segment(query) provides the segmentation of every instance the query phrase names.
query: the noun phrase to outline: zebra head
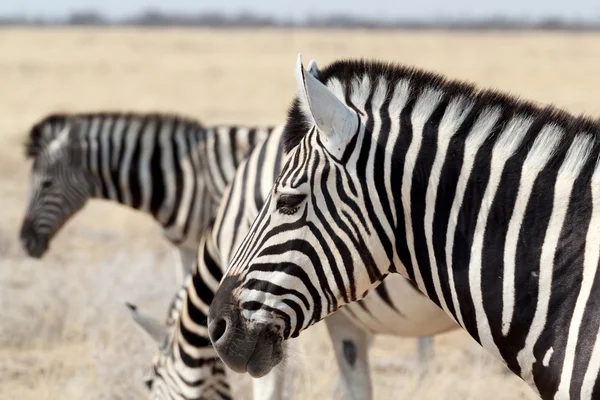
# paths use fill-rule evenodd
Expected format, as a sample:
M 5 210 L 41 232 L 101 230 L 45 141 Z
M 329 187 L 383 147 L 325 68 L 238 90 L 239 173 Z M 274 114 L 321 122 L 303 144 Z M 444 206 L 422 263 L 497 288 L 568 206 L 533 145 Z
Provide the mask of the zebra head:
M 90 195 L 91 187 L 91 179 L 83 168 L 81 143 L 78 139 L 81 127 L 80 121 L 73 119 L 58 120 L 54 118 L 42 122 L 33 127 L 27 145 L 27 155 L 34 158 L 31 174 L 30 191 L 27 209 L 20 233 L 21 242 L 30 256 L 40 258 L 48 248 L 49 242 L 53 236 L 68 219 L 72 215 L 83 207 Z
M 226 365 L 237 372 L 248 372 L 256 378 L 266 374 L 282 360 L 282 341 L 299 335 L 301 331 L 329 315 L 343 305 L 363 297 L 384 278 L 390 267 L 390 260 L 386 254 L 390 247 L 381 242 L 365 210 L 372 207 L 368 195 L 378 189 L 373 182 L 365 177 L 364 155 L 360 147 L 367 137 L 364 110 L 356 106 L 363 94 L 361 77 L 351 77 L 343 81 L 331 76 L 331 67 L 317 73 L 305 71 L 299 56 L 296 72 L 298 95 L 290 111 L 284 135 L 288 159 L 257 218 L 233 258 L 211 305 L 209 315 L 209 332 L 213 345 Z

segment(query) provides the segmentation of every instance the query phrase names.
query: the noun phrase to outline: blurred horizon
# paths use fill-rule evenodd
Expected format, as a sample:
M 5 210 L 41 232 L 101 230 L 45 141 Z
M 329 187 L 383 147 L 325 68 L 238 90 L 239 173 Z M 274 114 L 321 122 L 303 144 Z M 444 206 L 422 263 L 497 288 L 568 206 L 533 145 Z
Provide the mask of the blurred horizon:
M 206 0 L 199 2 L 192 0 L 171 0 L 167 2 L 152 0 L 57 0 L 50 2 L 43 0 L 25 0 L 18 2 L 14 1 L 0 2 L 0 17 L 5 18 L 64 20 L 73 14 L 93 12 L 111 21 L 119 21 L 149 11 L 161 14 L 176 15 L 220 15 L 226 17 L 241 15 L 253 15 L 272 20 L 298 22 L 324 16 L 328 17 L 341 16 L 348 18 L 389 22 L 399 19 L 424 21 L 439 20 L 475 20 L 498 19 L 536 21 L 550 19 L 565 21 L 591 22 L 600 21 L 600 3 L 595 0 L 574 0 L 567 2 L 536 0 L 507 0 L 500 2 L 482 2 L 478 0 L 456 0 L 449 2 L 442 0 L 424 0 L 406 3 L 389 0 L 370 1 L 342 0 L 331 0 L 327 2 L 316 0 L 306 0 L 300 3 L 287 0 L 263 0 L 256 2 L 241 0 L 218 1 L 214 0 Z

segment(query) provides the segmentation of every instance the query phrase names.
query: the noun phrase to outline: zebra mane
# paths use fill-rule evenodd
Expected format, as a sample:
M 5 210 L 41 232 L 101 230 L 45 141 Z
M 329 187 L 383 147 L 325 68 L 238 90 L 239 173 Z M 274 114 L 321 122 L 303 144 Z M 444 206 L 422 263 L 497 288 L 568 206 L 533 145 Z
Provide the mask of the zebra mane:
M 78 113 L 60 112 L 52 113 L 44 117 L 32 126 L 24 144 L 26 158 L 36 158 L 56 136 L 59 130 L 67 124 L 69 120 L 76 118 L 78 119 L 87 120 L 94 118 L 111 118 L 115 119 L 121 117 L 135 119 L 168 119 L 185 123 L 187 125 L 195 125 L 200 128 L 204 128 L 201 122 L 195 119 L 174 113 L 158 112 L 150 112 L 146 113 L 140 112 L 101 111 L 99 112 L 82 112 Z M 47 127 L 52 129 L 46 130 Z
M 411 98 L 417 98 L 423 90 L 430 89 L 440 90 L 450 98 L 463 96 L 475 101 L 474 111 L 496 106 L 500 107 L 506 112 L 525 117 L 542 117 L 544 124 L 552 124 L 565 130 L 566 136 L 573 135 L 583 131 L 594 134 L 597 143 L 600 138 L 600 120 L 583 115 L 576 115 L 552 105 L 539 105 L 531 101 L 522 99 L 515 95 L 491 89 L 481 88 L 470 82 L 448 78 L 438 73 L 428 71 L 414 67 L 382 62 L 363 60 L 338 60 L 319 71 L 318 79 L 326 85 L 330 79 L 336 78 L 345 89 L 346 99 L 349 98 L 353 81 L 368 76 L 373 83 L 382 78 L 386 81 L 388 88 L 388 100 L 393 92 L 394 85 L 401 80 L 410 80 L 412 88 Z M 282 141 L 286 153 L 298 145 L 306 133 L 308 128 L 313 125 L 311 118 L 303 112 L 299 98 L 296 96 L 288 110 L 287 119 L 283 132 Z M 371 84 L 369 99 L 373 94 L 376 84 Z
M 55 135 L 47 132 L 43 129 L 47 126 L 64 125 L 66 122 L 67 118 L 66 114 L 51 114 L 34 124 L 32 128 L 31 128 L 24 144 L 25 150 L 25 154 L 27 158 L 36 158 L 43 150 L 55 137 Z

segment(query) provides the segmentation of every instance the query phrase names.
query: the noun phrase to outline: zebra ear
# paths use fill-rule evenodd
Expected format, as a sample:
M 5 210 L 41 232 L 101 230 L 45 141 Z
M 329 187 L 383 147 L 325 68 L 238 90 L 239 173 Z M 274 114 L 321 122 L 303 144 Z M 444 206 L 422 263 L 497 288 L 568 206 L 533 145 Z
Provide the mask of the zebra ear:
M 296 77 L 298 89 L 298 96 L 301 108 L 304 114 L 313 120 L 319 131 L 324 137 L 323 141 L 330 151 L 335 154 L 343 152 L 345 145 L 355 134 L 359 122 L 356 113 L 344 103 L 330 90 L 311 73 L 305 73 L 302 63 L 301 56 L 299 54 L 296 67 Z M 311 71 L 318 71 L 316 63 L 311 63 Z
M 139 328 L 151 337 L 160 347 L 166 342 L 168 335 L 167 329 L 156 319 L 138 311 L 137 306 L 127 302 L 126 305 L 128 308 L 134 321 L 135 321 Z
M 313 76 L 318 79 L 319 77 L 319 72 L 320 72 L 316 62 L 314 59 L 311 59 L 310 63 L 309 61 L 307 72 Z

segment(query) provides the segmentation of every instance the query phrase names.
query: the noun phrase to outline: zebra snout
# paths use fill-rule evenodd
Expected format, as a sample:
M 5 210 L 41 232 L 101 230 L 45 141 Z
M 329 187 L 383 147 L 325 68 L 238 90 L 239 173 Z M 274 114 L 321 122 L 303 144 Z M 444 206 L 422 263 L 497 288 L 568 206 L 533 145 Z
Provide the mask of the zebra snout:
M 245 325 L 242 321 L 239 312 L 236 308 L 228 307 L 225 311 L 215 318 L 209 321 L 208 331 L 210 339 L 217 353 L 229 368 L 236 372 L 241 373 L 247 372 L 247 364 L 252 355 L 256 341 L 248 333 Z
M 25 218 L 22 225 L 20 232 L 20 237 L 21 243 L 23 247 L 26 251 L 30 257 L 41 258 L 46 251 L 48 247 L 48 242 L 46 238 L 38 233 L 36 230 L 33 220 L 29 218 Z
M 210 321 L 208 329 L 211 341 L 219 356 L 226 365 L 235 372 L 242 373 L 248 372 L 253 378 L 259 378 L 269 373 L 271 369 L 281 361 L 283 357 L 282 342 L 276 326 L 271 324 L 253 323 L 242 317 L 239 308 L 228 307 L 222 315 Z

